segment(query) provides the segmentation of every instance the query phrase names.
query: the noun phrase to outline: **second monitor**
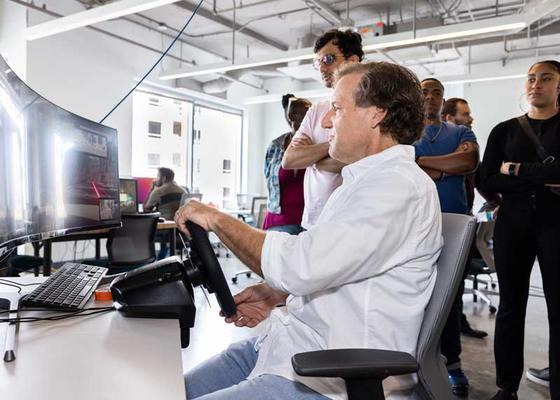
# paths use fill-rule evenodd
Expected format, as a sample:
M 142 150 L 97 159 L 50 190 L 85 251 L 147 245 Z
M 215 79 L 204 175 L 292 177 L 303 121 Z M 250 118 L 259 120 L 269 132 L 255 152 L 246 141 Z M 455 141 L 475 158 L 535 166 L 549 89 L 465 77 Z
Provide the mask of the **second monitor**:
M 138 192 L 137 181 L 132 178 L 120 178 L 119 183 L 120 187 L 119 192 L 120 205 L 121 213 L 133 214 L 138 212 Z

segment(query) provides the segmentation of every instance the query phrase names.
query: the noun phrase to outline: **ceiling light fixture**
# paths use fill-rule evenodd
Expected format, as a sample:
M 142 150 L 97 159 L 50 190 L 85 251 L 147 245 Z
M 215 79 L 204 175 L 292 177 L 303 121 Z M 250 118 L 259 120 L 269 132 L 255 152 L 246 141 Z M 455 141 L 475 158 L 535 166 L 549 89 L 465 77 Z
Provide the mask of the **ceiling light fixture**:
M 411 38 L 411 32 L 404 32 L 377 37 L 369 39 L 363 43 L 364 52 L 431 42 L 447 40 L 499 32 L 514 31 L 522 30 L 527 26 L 522 16 L 516 15 L 484 20 L 437 27 L 417 31 L 415 38 Z M 165 71 L 160 76 L 160 80 L 170 80 L 230 71 L 302 60 L 314 59 L 313 48 L 305 48 L 287 53 L 277 53 L 256 59 L 246 59 L 234 64 L 225 63 L 197 66 Z
M 178 2 L 180 0 L 121 0 L 109 4 L 97 7 L 39 24 L 27 28 L 24 33 L 25 39 L 29 41 L 46 37 L 109 20 L 121 17 L 126 15 L 138 13 L 151 9 Z

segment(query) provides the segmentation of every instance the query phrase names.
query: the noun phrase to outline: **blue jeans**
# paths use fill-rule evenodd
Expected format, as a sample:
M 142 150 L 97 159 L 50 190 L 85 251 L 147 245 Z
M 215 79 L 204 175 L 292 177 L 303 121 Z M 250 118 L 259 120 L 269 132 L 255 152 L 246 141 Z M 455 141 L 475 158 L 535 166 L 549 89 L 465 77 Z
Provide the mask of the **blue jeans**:
M 257 337 L 233 343 L 224 351 L 199 365 L 185 375 L 185 380 L 187 399 L 210 400 L 269 400 L 280 399 L 303 400 L 328 400 L 328 398 L 316 392 L 302 384 L 279 376 L 266 374 L 249 380 L 246 379 L 255 366 L 259 354 L 254 348 Z
M 286 232 L 292 235 L 297 235 L 303 231 L 303 228 L 299 225 L 282 225 L 280 226 L 274 226 L 267 229 L 267 230 L 271 231 Z

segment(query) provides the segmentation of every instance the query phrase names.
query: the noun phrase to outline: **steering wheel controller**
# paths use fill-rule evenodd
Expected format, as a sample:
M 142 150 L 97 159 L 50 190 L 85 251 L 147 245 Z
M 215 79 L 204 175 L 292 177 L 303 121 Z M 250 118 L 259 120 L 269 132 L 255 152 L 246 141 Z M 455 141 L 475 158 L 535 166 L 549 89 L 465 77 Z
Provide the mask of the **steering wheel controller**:
M 187 221 L 187 227 L 191 235 L 189 257 L 183 262 L 179 257 L 174 256 L 163 259 L 130 271 L 114 280 L 111 285 L 111 290 L 113 298 L 122 314 L 128 317 L 157 318 L 178 318 L 181 326 L 181 345 L 184 349 L 189 344 L 189 328 L 194 326 L 195 309 L 193 291 L 193 287 L 202 285 L 211 293 L 215 293 L 220 308 L 225 316 L 233 316 L 236 312 L 236 306 L 219 263 L 209 241 L 207 232 L 197 224 Z

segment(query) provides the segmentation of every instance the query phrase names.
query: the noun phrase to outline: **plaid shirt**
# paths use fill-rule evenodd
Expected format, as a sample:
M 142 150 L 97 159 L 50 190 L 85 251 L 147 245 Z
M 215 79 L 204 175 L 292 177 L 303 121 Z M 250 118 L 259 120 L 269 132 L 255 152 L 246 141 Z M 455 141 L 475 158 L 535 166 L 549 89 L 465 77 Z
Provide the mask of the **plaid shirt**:
M 280 197 L 280 190 L 279 173 L 282 162 L 285 147 L 287 140 L 289 144 L 291 131 L 278 137 L 271 142 L 267 149 L 265 159 L 264 172 L 268 190 L 267 210 L 272 213 L 279 214 L 281 213 Z

